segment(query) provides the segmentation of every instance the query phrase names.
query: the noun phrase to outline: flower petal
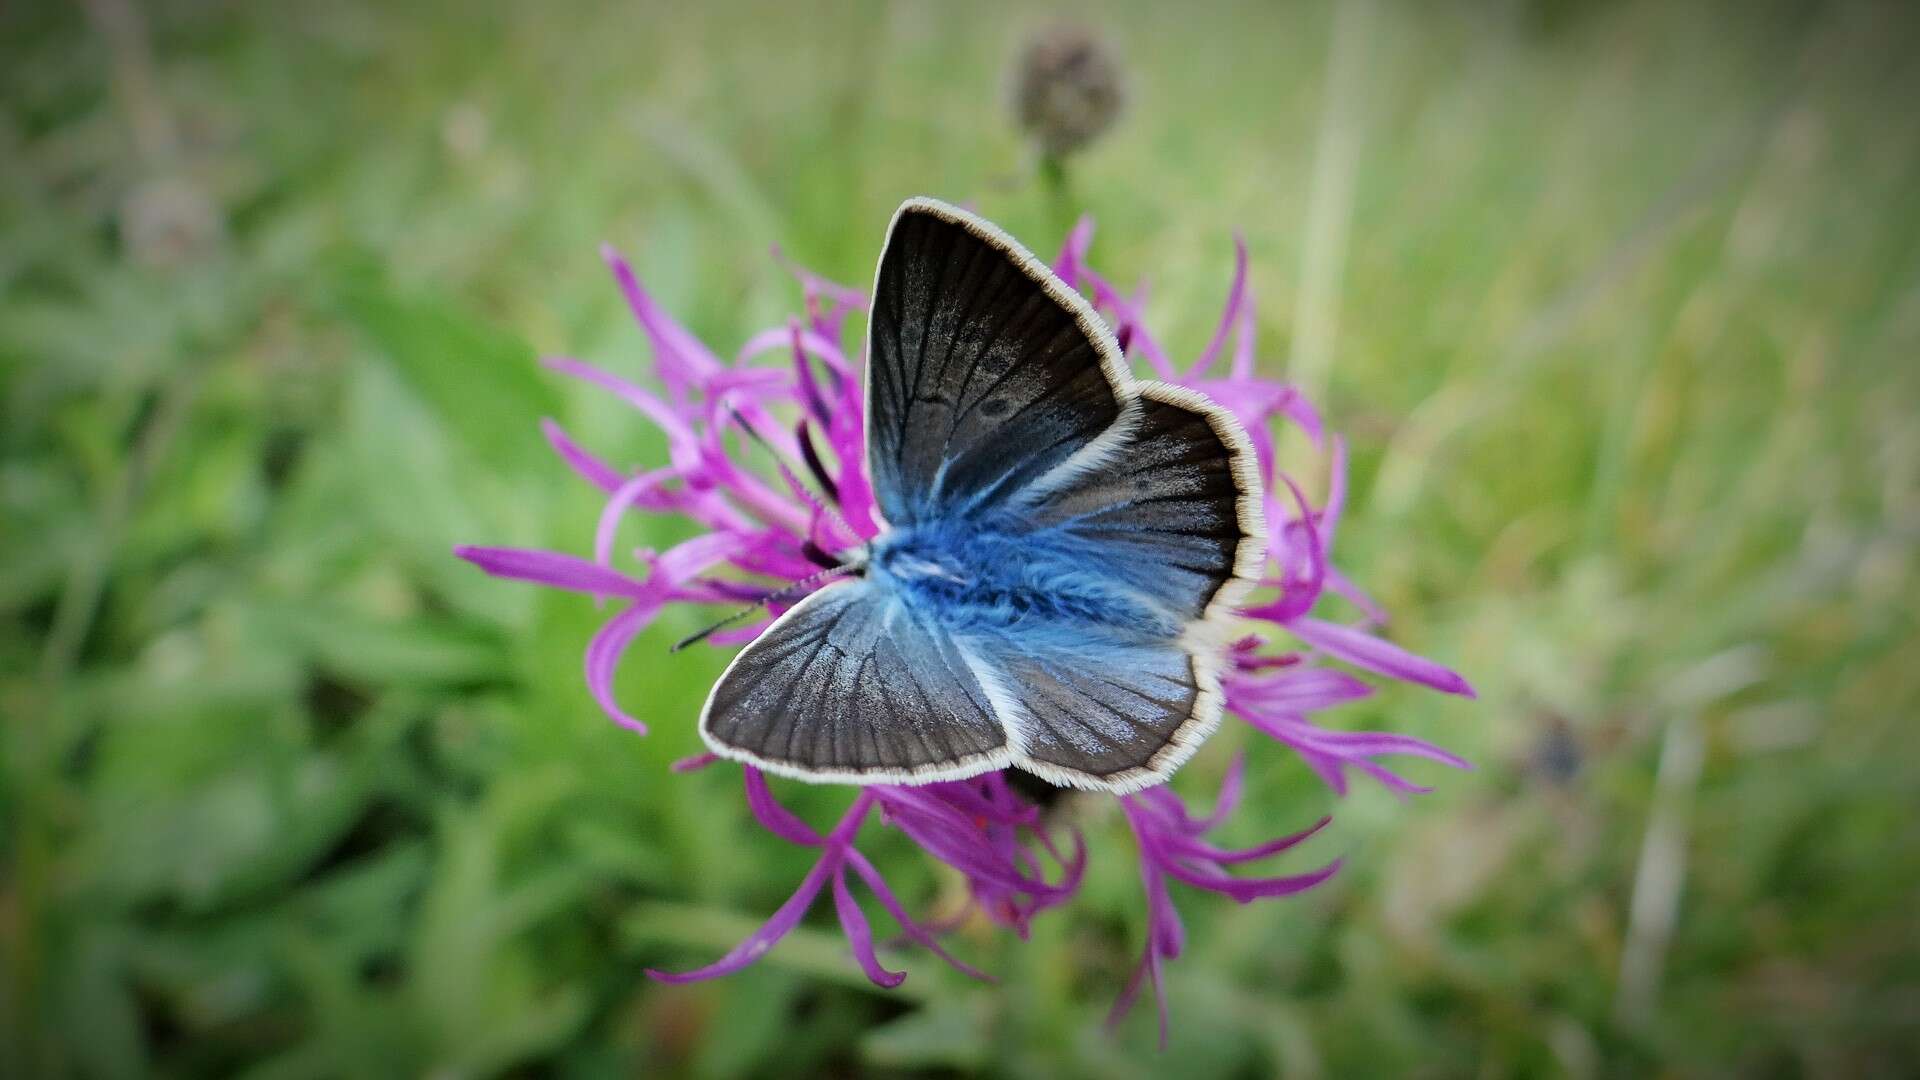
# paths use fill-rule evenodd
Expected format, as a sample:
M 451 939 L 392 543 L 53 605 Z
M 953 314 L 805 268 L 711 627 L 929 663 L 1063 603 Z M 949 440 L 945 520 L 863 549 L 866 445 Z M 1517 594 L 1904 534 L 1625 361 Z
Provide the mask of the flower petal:
M 1348 479 L 1348 455 L 1344 438 L 1335 437 L 1332 442 L 1327 496 L 1320 515 L 1319 530 L 1325 547 L 1331 551 L 1346 502 Z
M 773 797 L 760 770 L 751 766 L 743 766 L 746 793 L 750 810 L 763 827 L 788 842 L 806 846 L 819 846 L 824 842 L 819 835 Z
M 641 600 L 611 619 L 596 633 L 585 653 L 586 681 L 590 692 L 605 713 L 618 724 L 640 734 L 648 732 L 646 725 L 625 712 L 616 701 L 613 692 L 613 680 L 619 661 L 635 636 L 659 614 L 661 603 L 657 600 Z
M 818 860 L 789 899 L 760 927 L 718 960 L 708 965 L 685 972 L 669 972 L 646 968 L 647 977 L 663 983 L 678 984 L 704 980 L 727 975 L 747 967 L 763 956 L 798 924 L 838 866 L 840 860 L 836 852 L 829 852 Z
M 541 430 L 551 446 L 569 467 L 589 482 L 609 493 L 617 489 L 625 479 L 625 475 L 601 461 L 577 445 L 554 420 L 544 418 L 541 422 Z
M 1230 675 L 1223 681 L 1229 708 L 1239 712 L 1239 706 L 1250 706 L 1292 713 L 1305 713 L 1329 708 L 1374 694 L 1374 688 L 1347 672 L 1326 668 L 1292 666 L 1264 675 Z
M 1247 295 L 1248 252 L 1243 237 L 1236 235 L 1234 239 L 1235 253 L 1235 268 L 1227 302 L 1213 336 L 1187 372 L 1186 380 L 1202 378 L 1212 366 L 1224 346 L 1230 332 L 1240 322 Z
M 602 245 L 601 255 L 612 271 L 633 313 L 654 347 L 657 367 L 663 379 L 676 393 L 721 369 L 718 359 L 695 337 L 668 315 L 642 286 L 629 264 L 611 245 Z
M 753 538 L 733 533 L 710 533 L 681 542 L 660 555 L 655 562 L 655 570 L 665 582 L 675 585 L 684 584 L 715 565 L 725 561 L 744 550 L 754 542 Z
M 1253 294 L 1248 292 L 1235 327 L 1235 347 L 1230 366 L 1230 375 L 1235 378 L 1250 378 L 1254 371 L 1254 346 L 1256 333 L 1255 302 Z M 1236 235 L 1236 244 L 1242 244 L 1241 238 Z
M 1282 567 L 1281 595 L 1271 603 L 1242 610 L 1245 616 L 1289 625 L 1312 608 L 1317 601 L 1324 583 L 1325 549 L 1313 524 L 1313 513 L 1304 492 L 1283 472 L 1278 476 L 1293 498 L 1298 516 L 1288 519 L 1272 518 L 1287 522 L 1274 530 L 1272 552 Z
M 1158 1018 L 1158 1046 L 1163 1052 L 1167 1047 L 1169 1035 L 1169 1022 L 1168 1007 L 1165 998 L 1160 957 L 1149 946 L 1143 953 L 1107 1014 L 1105 1025 L 1109 1030 L 1115 1029 L 1133 1007 L 1143 986 L 1150 981 L 1153 990 Z
M 864 913 L 853 897 L 846 881 L 845 872 L 843 867 L 834 873 L 831 884 L 836 910 L 851 948 L 859 964 L 872 982 L 885 988 L 897 987 L 907 977 L 905 972 L 890 971 L 880 964 L 876 954 L 870 925 Z
M 684 472 L 697 469 L 699 461 L 697 438 L 687 419 L 651 392 L 595 366 L 567 357 L 546 357 L 542 362 L 549 368 L 593 384 L 614 394 L 655 422 L 667 436 L 670 454 L 676 468 Z
M 1363 731 L 1359 732 L 1334 731 L 1303 723 L 1299 726 L 1311 733 L 1302 739 L 1303 744 L 1317 749 L 1352 757 L 1370 757 L 1390 755 L 1420 757 L 1465 770 L 1473 770 L 1473 765 L 1465 759 L 1424 740 L 1402 734 Z
M 462 545 L 454 547 L 454 554 L 493 576 L 526 581 L 570 591 L 637 598 L 653 597 L 656 592 L 654 588 L 627 575 L 578 557 L 545 550 Z
M 1441 691 L 1472 698 L 1477 695 L 1463 677 L 1444 666 L 1416 655 L 1390 643 L 1353 628 L 1313 618 L 1298 618 L 1289 623 L 1288 628 L 1302 640 L 1333 656 L 1368 670 L 1391 677 L 1425 685 Z
M 600 512 L 595 529 L 594 546 L 595 562 L 603 566 L 610 566 L 618 526 L 625 514 L 674 475 L 674 470 L 658 469 L 626 480 L 614 490 Z
M 1279 403 L 1280 411 L 1304 430 L 1317 447 L 1324 442 L 1324 427 L 1322 419 L 1310 400 L 1303 394 L 1289 388 L 1290 392 Z
M 1187 884 L 1225 895 L 1241 903 L 1248 903 L 1256 899 L 1292 895 L 1312 888 L 1334 875 L 1343 863 L 1337 859 L 1320 869 L 1303 874 L 1270 877 L 1238 878 L 1213 871 L 1200 869 L 1177 860 L 1171 860 L 1164 864 L 1165 873 Z
M 1388 613 L 1370 596 L 1336 567 L 1329 564 L 1326 571 L 1326 588 L 1342 597 L 1359 609 L 1364 617 L 1365 625 L 1384 626 L 1389 620 Z
M 1244 790 L 1245 756 L 1244 751 L 1236 751 L 1222 780 L 1212 812 L 1197 823 L 1202 830 L 1209 830 L 1224 822 L 1238 806 Z
M 1325 817 L 1307 829 L 1244 849 L 1225 849 L 1191 838 L 1170 837 L 1165 840 L 1169 850 L 1184 858 L 1227 864 L 1255 861 L 1286 851 L 1316 834 L 1332 821 L 1332 817 Z
M 861 877 L 882 905 L 900 926 L 904 934 L 911 940 L 925 948 L 965 975 L 986 982 L 998 982 L 994 977 L 954 957 L 942 946 L 931 932 L 908 914 L 872 863 L 859 851 L 849 848 L 846 853 L 848 862 Z

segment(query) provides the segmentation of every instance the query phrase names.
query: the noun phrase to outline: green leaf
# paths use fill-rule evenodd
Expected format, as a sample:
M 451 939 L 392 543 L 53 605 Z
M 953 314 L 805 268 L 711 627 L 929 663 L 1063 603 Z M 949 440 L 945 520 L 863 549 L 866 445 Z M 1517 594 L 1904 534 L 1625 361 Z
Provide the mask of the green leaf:
M 964 1071 L 983 1069 L 989 1062 L 990 1034 L 982 999 L 977 994 L 962 1002 L 937 1002 L 870 1030 L 860 1041 L 861 1058 L 869 1064 L 881 1068 L 952 1069 Z
M 276 635 L 324 668 L 343 677 L 375 684 L 396 683 L 410 685 L 475 682 L 500 677 L 508 662 L 504 644 L 496 635 L 458 622 L 426 616 L 398 620 L 380 619 L 355 610 L 310 603 L 288 603 L 257 607 L 251 613 L 261 631 Z
M 441 421 L 474 451 L 498 467 L 528 462 L 528 449 L 537 439 L 537 419 L 560 411 L 560 398 L 554 382 L 541 372 L 534 352 L 524 341 L 485 322 L 446 300 L 427 294 L 404 294 L 389 285 L 380 272 L 363 268 L 346 272 L 334 296 L 345 317 L 362 331 L 377 356 L 435 411 Z
M 105 1079 L 146 1075 L 149 1066 L 137 1005 L 126 978 L 124 936 L 111 926 L 84 930 L 75 948 L 71 966 L 63 973 L 59 1006 L 66 1033 L 84 1075 Z

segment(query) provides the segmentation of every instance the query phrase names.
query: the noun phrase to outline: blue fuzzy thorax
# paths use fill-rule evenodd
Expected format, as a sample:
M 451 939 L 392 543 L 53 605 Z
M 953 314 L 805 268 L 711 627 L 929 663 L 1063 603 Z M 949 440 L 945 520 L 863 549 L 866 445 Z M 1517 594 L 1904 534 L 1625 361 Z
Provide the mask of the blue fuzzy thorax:
M 1180 622 L 1135 589 L 1129 588 L 1110 571 L 1114 553 L 1061 529 L 1030 531 L 1013 518 L 988 517 L 921 524 L 896 528 L 875 540 L 867 573 L 874 582 L 891 590 L 905 605 L 956 632 L 1017 629 L 1061 634 L 1065 643 L 1094 634 L 1102 637 L 1160 641 L 1180 634 Z

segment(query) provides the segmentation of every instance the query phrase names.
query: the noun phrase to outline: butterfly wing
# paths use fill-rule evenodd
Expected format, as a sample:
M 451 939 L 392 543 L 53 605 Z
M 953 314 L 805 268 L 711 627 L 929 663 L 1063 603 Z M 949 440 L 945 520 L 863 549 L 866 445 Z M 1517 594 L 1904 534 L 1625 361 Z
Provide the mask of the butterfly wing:
M 1111 334 L 1081 296 L 1061 282 L 1042 262 L 990 223 L 932 199 L 913 199 L 895 214 L 878 267 L 870 316 L 866 411 L 869 465 L 879 509 L 893 527 L 966 515 L 1044 477 L 1096 443 L 1120 418 L 1132 383 Z
M 1019 623 L 968 643 L 981 668 L 1010 688 L 1007 720 L 1017 739 L 1018 765 L 1058 784 L 1122 792 L 1160 782 L 1185 761 L 1218 724 L 1223 705 L 1217 673 L 1227 642 L 1225 617 L 1257 580 L 1266 555 L 1255 452 L 1236 421 L 1203 397 L 1178 388 L 1145 382 L 1138 385 L 1140 414 L 1120 453 L 1100 469 L 1086 470 L 1021 500 L 1033 544 L 1068 553 L 1069 561 L 1168 612 L 1175 632 L 1165 635 L 1124 627 L 1080 627 L 1077 633 Z
M 1057 620 L 985 627 L 904 600 L 881 581 L 865 580 L 830 586 L 804 599 L 738 655 L 717 684 L 701 717 L 701 733 L 716 753 L 812 780 L 913 783 L 968 776 L 1015 764 L 1062 784 L 1125 792 L 1160 781 L 1186 759 L 1219 721 L 1220 620 L 1257 576 L 1265 551 L 1258 474 L 1249 440 L 1229 414 L 1189 391 L 1131 380 L 1116 341 L 1085 300 L 993 225 L 943 203 L 916 199 L 897 212 L 877 272 L 870 323 L 867 401 L 868 460 L 879 509 L 893 528 L 994 519 L 1160 614 L 1134 625 L 1066 625 Z
M 829 585 L 802 599 L 735 657 L 709 696 L 700 721 L 701 735 L 716 753 L 779 773 L 824 781 L 917 783 L 973 775 L 1005 766 L 1012 757 L 1005 731 L 967 656 L 947 632 L 867 580 Z
M 1008 687 L 1007 718 L 1017 743 L 1016 765 L 1057 784 L 1124 793 L 1162 781 L 1185 762 L 1219 723 L 1221 700 L 1215 663 L 1175 641 L 1153 643 L 1095 634 L 1071 642 L 1032 635 L 1005 635 L 970 643 L 981 664 Z
M 1114 451 L 1098 467 L 1074 471 L 1018 492 L 1008 509 L 1037 540 L 1072 551 L 1076 562 L 1149 599 L 1184 625 L 1219 621 L 1257 580 L 1265 561 L 1265 526 L 1258 461 L 1250 441 L 1232 415 L 1194 391 L 1159 383 L 1134 383 L 1129 426 Z

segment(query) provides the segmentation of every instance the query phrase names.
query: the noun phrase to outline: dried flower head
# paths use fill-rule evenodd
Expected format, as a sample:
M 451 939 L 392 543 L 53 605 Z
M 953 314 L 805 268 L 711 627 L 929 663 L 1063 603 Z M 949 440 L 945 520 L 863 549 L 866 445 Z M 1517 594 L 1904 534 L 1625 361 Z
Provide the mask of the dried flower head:
M 1012 106 L 1018 125 L 1034 139 L 1044 157 L 1059 159 L 1075 152 L 1108 130 L 1117 120 L 1125 105 L 1126 91 L 1122 66 L 1114 47 L 1088 27 L 1065 22 L 1042 31 L 1026 43 L 1013 70 L 1011 89 Z
M 620 397 L 667 435 L 668 464 L 618 468 L 579 446 L 551 419 L 542 426 L 559 457 L 607 498 L 587 557 L 540 550 L 462 546 L 456 552 L 490 574 L 585 593 L 620 605 L 584 652 L 586 685 L 610 719 L 638 733 L 647 729 L 614 698 L 614 673 L 630 642 L 670 604 L 735 605 L 817 572 L 820 552 L 871 538 L 878 532 L 864 454 L 861 356 L 848 356 L 844 326 L 866 306 L 864 294 L 796 268 L 805 315 L 750 336 L 728 363 L 662 311 L 621 258 L 609 249 L 604 256 L 652 347 L 659 392 L 575 359 L 550 358 L 549 367 Z M 1243 609 L 1250 631 L 1231 646 L 1222 681 L 1227 711 L 1294 752 L 1338 794 L 1357 772 L 1400 794 L 1427 790 L 1390 769 L 1382 759 L 1414 756 L 1465 769 L 1466 761 L 1414 737 L 1322 727 L 1311 716 L 1373 691 L 1348 668 L 1470 696 L 1464 679 L 1377 636 L 1386 616 L 1330 559 L 1347 492 L 1345 445 L 1325 434 L 1319 414 L 1293 386 L 1258 375 L 1245 247 L 1240 244 L 1226 308 L 1207 347 L 1184 368 L 1175 364 L 1139 318 L 1140 293 L 1126 297 L 1088 265 L 1092 222 L 1080 222 L 1052 266 L 1112 321 L 1120 343 L 1162 380 L 1199 390 L 1237 415 L 1255 445 L 1272 525 L 1263 600 Z M 942 948 L 938 928 L 913 915 L 858 846 L 869 823 L 895 829 L 963 877 L 980 913 L 1024 937 L 1032 919 L 1074 896 L 1089 858 L 1083 838 L 1055 836 L 1036 804 L 1002 773 L 920 786 L 870 785 L 854 789 L 843 817 L 822 831 L 783 807 L 760 771 L 741 765 L 747 808 L 767 832 L 820 854 L 792 896 L 759 930 L 713 964 L 683 973 L 650 972 L 666 983 L 718 977 L 751 964 L 791 931 L 823 892 L 829 892 L 854 958 L 875 983 L 893 987 L 906 976 L 884 967 L 856 882 L 896 922 L 905 938 L 973 976 L 981 974 Z M 1335 873 L 1337 859 L 1306 873 L 1258 877 L 1229 871 L 1299 845 L 1326 823 L 1246 849 L 1222 849 L 1203 838 L 1241 802 L 1243 772 L 1234 762 L 1208 815 L 1197 815 L 1165 786 L 1116 797 L 1137 844 L 1150 928 L 1140 964 L 1114 1007 L 1116 1020 L 1150 981 L 1166 1024 L 1160 972 L 1182 949 L 1183 931 L 1168 886 L 1170 880 L 1245 902 L 1303 891 Z M 1317 507 L 1275 461 L 1275 427 L 1295 425 L 1323 449 L 1331 473 L 1327 496 Z M 702 533 L 665 551 L 618 552 L 618 526 L 631 514 L 674 514 L 698 524 Z M 1363 615 L 1352 625 L 1314 615 L 1327 593 L 1339 594 Z M 717 646 L 753 640 L 778 610 L 754 624 L 712 635 Z M 772 480 L 745 464 L 763 443 L 775 455 Z M 720 764 L 705 753 L 675 765 L 681 771 Z

